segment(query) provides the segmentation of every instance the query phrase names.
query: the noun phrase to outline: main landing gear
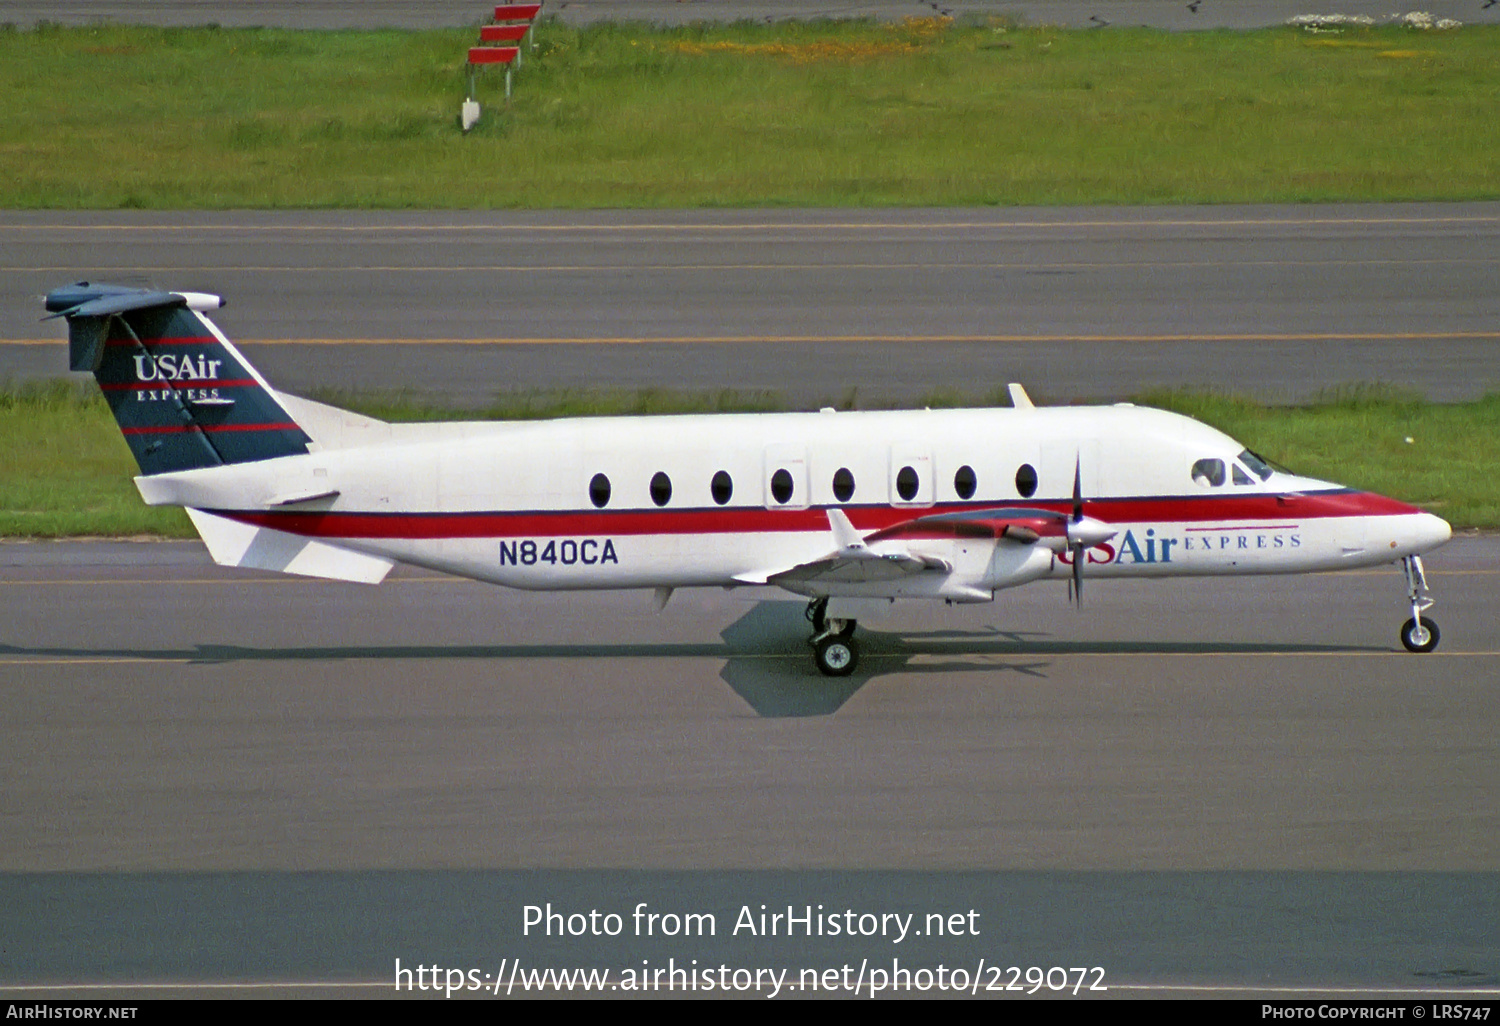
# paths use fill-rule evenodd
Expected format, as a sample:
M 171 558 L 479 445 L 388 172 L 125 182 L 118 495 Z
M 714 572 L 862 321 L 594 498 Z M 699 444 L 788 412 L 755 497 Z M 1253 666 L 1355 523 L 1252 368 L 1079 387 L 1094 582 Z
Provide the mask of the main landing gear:
M 858 647 L 853 637 L 857 624 L 853 619 L 831 619 L 826 616 L 828 597 L 821 597 L 810 602 L 804 614 L 813 626 L 813 633 L 809 641 L 814 650 L 814 660 L 820 672 L 828 676 L 846 676 L 853 672 L 858 662 Z
M 1402 644 L 1408 650 L 1415 653 L 1432 652 L 1438 645 L 1440 633 L 1435 622 L 1420 615 L 1434 604 L 1429 594 L 1422 561 L 1418 555 L 1406 556 L 1401 560 L 1407 587 L 1407 596 L 1413 616 L 1403 624 L 1400 633 Z

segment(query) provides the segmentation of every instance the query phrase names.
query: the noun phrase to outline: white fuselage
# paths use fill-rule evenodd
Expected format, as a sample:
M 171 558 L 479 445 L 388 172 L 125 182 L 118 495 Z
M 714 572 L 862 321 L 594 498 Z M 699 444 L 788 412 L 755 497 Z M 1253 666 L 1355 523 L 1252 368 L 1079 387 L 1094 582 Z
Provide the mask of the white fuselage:
M 309 454 L 137 479 L 148 502 L 186 505 L 233 521 L 363 554 L 520 588 L 557 589 L 717 586 L 765 583 L 768 577 L 828 556 L 836 547 L 828 510 L 841 510 L 861 535 L 885 531 L 870 551 L 926 560 L 930 568 L 893 579 L 773 582 L 805 594 L 985 600 L 997 589 L 1071 573 L 1066 545 L 1045 537 L 1030 544 L 957 527 L 937 517 L 974 511 L 1069 513 L 1076 473 L 1086 515 L 1113 528 L 1115 536 L 1087 550 L 1085 573 L 1092 577 L 1302 572 L 1379 564 L 1430 549 L 1450 537 L 1446 522 L 1392 499 L 1266 469 L 1229 437 L 1184 416 L 1125 406 L 595 418 L 513 423 L 387 425 L 356 418 L 310 426 L 317 447 Z

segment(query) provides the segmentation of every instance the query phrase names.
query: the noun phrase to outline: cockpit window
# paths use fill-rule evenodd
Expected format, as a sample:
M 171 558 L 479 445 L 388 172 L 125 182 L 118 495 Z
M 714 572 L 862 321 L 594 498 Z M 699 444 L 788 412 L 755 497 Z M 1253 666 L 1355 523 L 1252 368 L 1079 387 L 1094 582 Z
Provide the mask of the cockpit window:
M 1226 470 L 1224 461 L 1216 458 L 1204 458 L 1194 463 L 1191 470 L 1191 476 L 1195 483 L 1203 487 L 1218 487 L 1224 485 L 1226 478 Z
M 1239 454 L 1238 458 L 1246 467 L 1263 481 L 1268 479 L 1273 471 L 1266 461 L 1250 450 L 1246 449 Z
M 1255 483 L 1253 478 L 1237 463 L 1231 464 L 1233 482 L 1236 485 L 1250 485 Z

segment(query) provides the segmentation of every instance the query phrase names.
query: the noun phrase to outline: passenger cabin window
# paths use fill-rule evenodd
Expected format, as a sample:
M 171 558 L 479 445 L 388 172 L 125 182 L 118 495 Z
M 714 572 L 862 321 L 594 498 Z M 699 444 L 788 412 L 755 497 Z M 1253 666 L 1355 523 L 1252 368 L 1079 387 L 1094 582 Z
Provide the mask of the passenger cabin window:
M 1226 470 L 1224 461 L 1216 458 L 1205 458 L 1197 461 L 1192 465 L 1191 476 L 1194 482 L 1202 487 L 1220 487 L 1226 482 Z
M 841 503 L 850 501 L 855 491 L 855 481 L 851 471 L 847 468 L 839 468 L 833 476 L 832 487 L 835 498 Z
M 714 474 L 711 480 L 710 490 L 713 501 L 720 506 L 726 504 L 732 496 L 733 488 L 731 476 L 726 472 L 721 470 Z
M 771 490 L 774 500 L 780 504 L 786 504 L 793 498 L 794 484 L 791 473 L 783 468 L 776 471 L 773 475 L 771 481 Z
M 650 496 L 654 504 L 658 506 L 665 506 L 670 500 L 672 492 L 672 487 L 669 477 L 663 472 L 656 472 L 650 481 L 649 490 Z
M 1233 481 L 1235 485 L 1252 485 L 1254 481 L 1249 474 L 1236 463 L 1231 465 Z
M 972 467 L 965 465 L 959 468 L 955 474 L 954 484 L 955 490 L 959 497 L 966 500 L 972 498 L 977 488 L 977 477 Z
M 903 466 L 897 475 L 896 486 L 898 494 L 903 501 L 911 502 L 916 496 L 919 488 L 919 478 L 915 469 L 910 466 Z
M 597 473 L 592 478 L 589 487 L 589 496 L 593 505 L 598 508 L 603 508 L 608 504 L 611 494 L 611 488 L 610 481 L 604 473 Z
M 1018 494 L 1022 497 L 1029 498 L 1035 494 L 1038 484 L 1038 478 L 1036 470 L 1030 464 L 1022 464 L 1016 474 L 1015 483 Z

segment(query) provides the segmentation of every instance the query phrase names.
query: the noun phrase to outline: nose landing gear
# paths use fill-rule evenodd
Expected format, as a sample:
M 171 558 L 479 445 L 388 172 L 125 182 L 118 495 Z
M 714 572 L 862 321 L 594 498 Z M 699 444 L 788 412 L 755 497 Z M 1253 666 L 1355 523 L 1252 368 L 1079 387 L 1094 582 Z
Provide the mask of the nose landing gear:
M 810 601 L 805 614 L 813 626 L 813 633 L 808 642 L 813 646 L 815 664 L 821 673 L 828 676 L 846 676 L 853 672 L 858 662 L 858 647 L 853 637 L 857 624 L 853 619 L 828 618 L 826 614 L 828 603 L 827 596 Z
M 1435 603 L 1430 595 L 1421 558 L 1415 555 L 1403 557 L 1401 562 L 1407 585 L 1407 596 L 1413 616 L 1402 625 L 1400 635 L 1403 646 L 1412 653 L 1424 653 L 1433 651 L 1438 645 L 1440 633 L 1435 622 L 1420 615 Z

